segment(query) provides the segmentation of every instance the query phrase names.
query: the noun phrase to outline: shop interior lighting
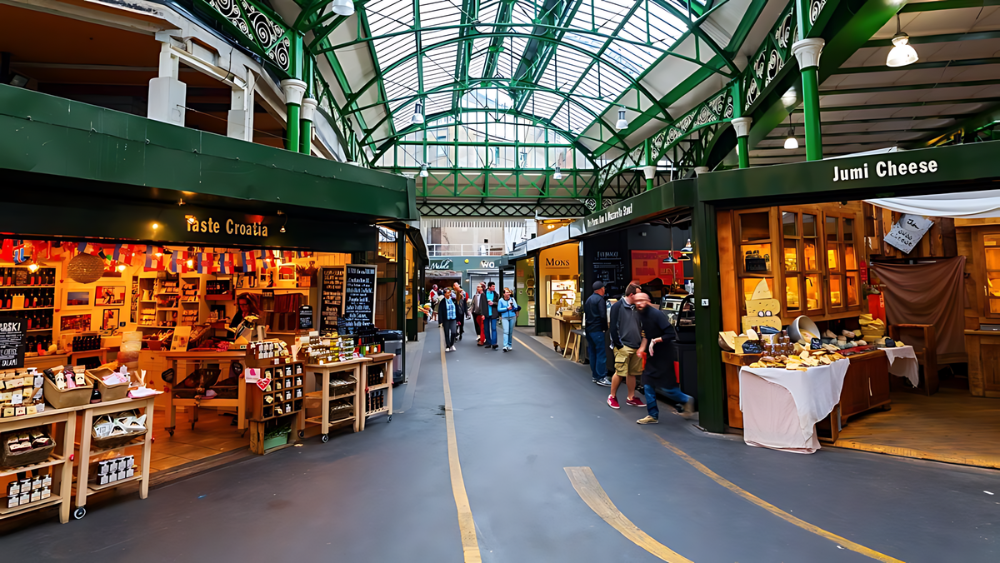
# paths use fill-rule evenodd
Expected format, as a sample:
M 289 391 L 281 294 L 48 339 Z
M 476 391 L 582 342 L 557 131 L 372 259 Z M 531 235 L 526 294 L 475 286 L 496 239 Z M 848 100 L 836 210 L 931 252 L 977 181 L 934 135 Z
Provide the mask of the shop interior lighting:
M 691 239 L 687 239 L 685 246 L 679 251 L 683 254 L 691 254 L 693 253 L 693 249 L 691 241 Z
M 426 164 L 422 164 L 420 170 L 419 175 L 421 178 L 425 178 L 429 176 L 428 167 Z
M 28 270 L 32 273 L 34 273 L 39 269 L 39 265 L 35 262 L 33 262 L 27 266 Z
M 284 221 L 280 229 L 279 230 L 280 233 L 284 233 L 286 232 L 286 228 L 285 227 L 287 223 L 288 217 L 286 213 L 281 210 L 277 210 L 277 215 L 285 217 Z
M 116 268 L 118 272 L 123 273 L 126 269 L 126 265 L 124 264 L 118 264 Z
M 158 223 L 157 222 L 153 222 L 151 226 L 153 230 L 157 230 L 159 227 Z
M 555 166 L 554 168 L 553 179 L 557 180 L 561 180 L 563 177 L 561 170 L 559 166 Z
M 666 259 L 663 261 L 666 263 L 671 263 L 669 264 L 677 263 L 678 261 L 673 255 L 673 251 L 671 250 L 668 255 Z
M 424 119 L 422 103 L 420 100 L 415 103 L 415 110 L 413 115 L 411 119 L 412 124 L 424 124 Z
M 355 10 L 353 0 L 334 0 L 332 7 L 332 11 L 338 15 L 346 17 L 354 14 Z
M 909 36 L 905 33 L 901 32 L 899 13 L 896 14 L 897 26 L 897 32 L 892 39 L 893 46 L 887 57 L 886 65 L 893 68 L 906 66 L 916 62 L 919 58 L 913 47 L 908 44 L 909 40 Z
M 190 268 L 194 268 L 194 260 L 189 258 L 186 262 L 186 267 L 190 269 Z
M 616 129 L 620 131 L 628 128 L 629 124 L 628 120 L 626 119 L 626 115 L 624 106 L 620 106 L 618 113 L 618 119 L 616 123 Z

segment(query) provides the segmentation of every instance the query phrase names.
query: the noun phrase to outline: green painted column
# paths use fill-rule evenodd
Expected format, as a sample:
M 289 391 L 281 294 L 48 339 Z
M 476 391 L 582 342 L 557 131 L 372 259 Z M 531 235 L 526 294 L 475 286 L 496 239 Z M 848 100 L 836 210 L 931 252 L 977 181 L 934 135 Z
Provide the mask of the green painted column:
M 692 233 L 693 255 L 693 270 L 695 290 L 697 355 L 698 365 L 698 382 L 697 395 L 700 426 L 710 432 L 721 433 L 725 431 L 725 415 L 726 393 L 723 365 L 719 348 L 713 344 L 718 338 L 718 333 L 721 329 L 721 288 L 719 278 L 719 259 L 715 207 L 707 203 L 696 202 L 693 209 Z
M 749 167 L 749 148 L 748 139 L 750 127 L 753 118 L 747 117 L 733 118 L 731 122 L 737 135 L 737 147 L 739 166 L 741 169 Z
M 312 98 L 306 98 L 302 101 L 300 120 L 301 126 L 300 137 L 301 135 L 300 152 L 304 154 L 311 154 L 311 142 L 313 127 L 312 127 L 318 102 Z
M 826 42 L 820 38 L 801 39 L 792 45 L 792 51 L 798 61 L 802 80 L 803 106 L 806 152 L 807 161 L 823 160 L 818 74 L 819 57 Z
M 656 164 L 653 160 L 652 151 L 651 140 L 647 138 L 643 142 L 643 147 L 644 163 L 643 172 L 645 177 L 646 187 L 646 191 L 653 189 L 654 185 L 656 169 Z
M 285 146 L 287 150 L 294 152 L 299 152 L 300 148 L 300 129 L 301 107 L 306 88 L 306 82 L 296 79 L 281 80 L 280 85 L 285 97 L 286 107 L 286 139 Z

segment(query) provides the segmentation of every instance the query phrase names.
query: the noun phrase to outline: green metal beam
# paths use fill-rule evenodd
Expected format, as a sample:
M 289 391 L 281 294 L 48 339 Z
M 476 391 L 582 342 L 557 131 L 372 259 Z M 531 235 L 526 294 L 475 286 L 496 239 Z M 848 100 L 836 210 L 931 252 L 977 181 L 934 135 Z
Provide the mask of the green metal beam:
M 881 104 L 842 106 L 823 106 L 822 111 L 827 112 L 868 110 L 889 109 L 900 109 L 918 107 L 941 105 L 971 104 L 974 103 L 993 103 L 1000 102 L 1000 97 L 992 97 L 990 98 L 975 98 L 959 100 L 943 100 Z M 801 110 L 795 109 L 790 113 L 801 113 Z
M 469 79 L 469 70 L 473 40 L 470 38 L 458 44 L 456 52 L 455 75 L 457 83 L 467 83 Z M 461 19 L 461 25 L 468 25 L 478 19 L 480 0 L 462 0 Z M 458 107 L 463 90 L 455 89 L 452 96 L 452 107 Z M 471 28 L 464 28 L 459 33 L 460 37 L 470 37 L 475 30 Z M 420 91 L 424 90 L 421 71 L 421 82 Z M 414 0 L 415 4 L 419 4 L 419 0 Z
M 582 5 L 583 0 L 543 0 L 541 12 L 533 19 L 539 24 L 531 29 L 531 35 L 521 55 L 518 66 L 512 78 L 517 82 L 537 84 L 557 51 L 569 25 Z M 515 99 L 515 108 L 523 110 L 530 96 L 526 96 L 522 99 Z M 557 8 L 562 8 L 561 12 L 557 12 Z
M 972 32 L 964 33 L 944 34 L 929 36 L 910 36 L 909 41 L 911 45 L 927 44 L 945 42 L 974 41 L 1000 38 L 1000 31 L 985 31 L 983 32 Z M 870 40 L 862 46 L 865 48 L 869 48 L 892 47 L 891 39 L 880 39 L 878 40 Z
M 489 45 L 483 72 L 483 77 L 493 77 L 495 73 L 504 42 L 503 36 L 492 38 Z M 506 33 L 509 29 L 508 24 L 510 24 L 512 17 L 514 2 L 510 1 L 505 1 L 500 4 L 496 20 L 497 26 L 494 30 L 500 33 Z
M 819 91 L 821 96 L 876 93 L 916 90 L 943 89 L 950 88 L 991 86 L 1000 84 L 1000 79 L 991 79 L 987 80 L 968 81 L 958 82 L 940 82 L 920 84 L 903 84 L 875 87 L 847 89 L 832 89 Z
M 905 69 L 898 69 L 887 67 L 881 65 L 840 68 L 832 73 L 834 75 L 841 75 L 871 73 L 908 71 L 941 68 L 972 66 L 991 64 L 1000 64 L 1000 57 L 993 57 L 991 58 L 964 59 L 944 61 L 924 62 L 914 63 L 906 66 Z M 928 2 L 925 4 L 933 4 L 937 2 Z
M 1000 0 L 935 0 L 937 1 L 914 3 L 908 4 L 901 9 L 899 13 L 915 13 L 953 9 L 974 8 L 980 8 L 1000 5 Z

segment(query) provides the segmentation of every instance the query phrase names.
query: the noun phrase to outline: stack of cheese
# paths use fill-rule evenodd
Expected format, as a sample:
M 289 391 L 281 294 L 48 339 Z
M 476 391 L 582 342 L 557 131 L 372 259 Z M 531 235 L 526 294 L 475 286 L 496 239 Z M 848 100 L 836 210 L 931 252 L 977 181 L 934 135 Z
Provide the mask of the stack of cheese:
M 824 365 L 829 365 L 836 361 L 845 358 L 841 354 L 824 349 L 814 350 L 803 350 L 796 355 L 772 357 L 765 356 L 760 358 L 757 362 L 752 363 L 749 367 L 754 368 L 783 368 L 788 370 L 805 371 L 810 367 L 816 367 Z M 802 346 L 796 345 L 797 350 Z

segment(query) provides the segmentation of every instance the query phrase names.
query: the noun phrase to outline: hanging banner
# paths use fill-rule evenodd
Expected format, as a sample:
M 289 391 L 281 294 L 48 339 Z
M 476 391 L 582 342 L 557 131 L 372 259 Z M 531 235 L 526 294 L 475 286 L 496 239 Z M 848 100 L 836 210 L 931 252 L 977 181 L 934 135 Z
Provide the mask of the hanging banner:
M 632 281 L 645 285 L 658 277 L 666 286 L 683 279 L 683 264 L 678 261 L 668 263 L 667 259 L 672 253 L 675 260 L 680 256 L 680 252 L 676 251 L 662 250 L 642 251 L 632 250 Z

